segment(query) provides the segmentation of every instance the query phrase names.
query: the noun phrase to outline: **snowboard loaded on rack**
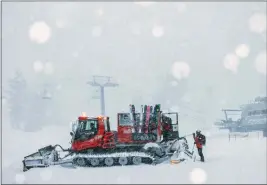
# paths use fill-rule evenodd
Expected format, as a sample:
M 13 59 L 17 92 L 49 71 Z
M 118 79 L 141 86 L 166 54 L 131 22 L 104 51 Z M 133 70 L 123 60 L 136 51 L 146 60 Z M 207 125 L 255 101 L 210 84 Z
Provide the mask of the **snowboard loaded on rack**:
M 31 168 L 42 167 L 46 167 L 54 165 L 70 164 L 74 166 L 86 166 L 90 167 L 122 165 L 138 165 L 142 163 L 153 164 L 157 164 L 169 158 L 175 153 L 177 154 L 188 149 L 188 145 L 185 137 L 179 139 L 178 124 L 178 113 L 176 112 L 163 113 L 159 104 L 153 106 L 145 105 L 141 107 L 141 112 L 137 113 L 134 105 L 130 105 L 130 113 L 117 113 L 117 131 L 111 131 L 109 117 L 103 116 L 93 117 L 89 117 L 84 114 L 72 123 L 71 142 L 71 147 L 67 149 L 62 148 L 60 145 L 49 146 L 39 149 L 37 152 L 25 157 L 23 161 L 23 171 L 27 171 Z

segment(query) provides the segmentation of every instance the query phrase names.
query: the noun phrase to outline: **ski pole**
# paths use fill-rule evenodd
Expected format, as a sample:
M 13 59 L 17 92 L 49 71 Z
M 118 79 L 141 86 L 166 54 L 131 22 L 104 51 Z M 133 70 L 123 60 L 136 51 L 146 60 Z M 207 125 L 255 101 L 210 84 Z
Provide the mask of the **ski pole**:
M 192 148 L 192 154 L 194 151 L 195 143 Z
M 194 163 L 196 159 L 196 155 L 194 158 L 193 153 L 194 155 L 195 142 L 192 149 L 192 156 Z
M 194 134 L 188 134 L 186 135 L 185 135 L 182 137 L 179 138 L 184 138 L 192 135 Z

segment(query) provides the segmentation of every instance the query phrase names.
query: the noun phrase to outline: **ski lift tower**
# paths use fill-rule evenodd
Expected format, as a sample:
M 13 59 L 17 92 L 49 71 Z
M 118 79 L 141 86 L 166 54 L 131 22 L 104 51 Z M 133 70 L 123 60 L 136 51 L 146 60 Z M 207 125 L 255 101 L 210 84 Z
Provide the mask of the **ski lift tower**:
M 93 81 L 89 81 L 86 83 L 94 87 L 99 87 L 100 89 L 100 97 L 97 99 L 100 99 L 101 107 L 101 114 L 104 115 L 105 115 L 105 87 L 116 87 L 119 85 L 116 83 L 112 83 L 111 81 L 111 77 L 109 76 L 93 76 Z M 102 83 L 99 82 L 101 81 Z

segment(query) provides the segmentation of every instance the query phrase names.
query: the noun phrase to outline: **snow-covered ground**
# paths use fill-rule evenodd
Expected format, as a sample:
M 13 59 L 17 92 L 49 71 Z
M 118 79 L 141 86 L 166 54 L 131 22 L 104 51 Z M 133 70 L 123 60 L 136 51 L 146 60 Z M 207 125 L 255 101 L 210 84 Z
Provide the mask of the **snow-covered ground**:
M 39 148 L 47 145 L 59 143 L 67 148 L 70 140 L 69 132 L 71 127 L 50 127 L 38 133 L 24 133 L 7 128 L 3 128 L 3 179 L 3 183 L 32 183 L 36 184 L 45 183 L 67 183 L 65 184 L 73 183 L 77 184 L 104 183 L 111 184 L 124 183 L 148 183 L 152 184 L 181 183 L 239 183 L 249 183 L 253 184 L 266 183 L 266 139 L 256 133 L 250 135 L 246 138 L 239 138 L 229 141 L 228 137 L 228 133 L 215 130 L 210 130 L 206 132 L 207 136 L 207 145 L 204 151 L 206 159 L 206 163 L 188 161 L 180 164 L 173 165 L 168 162 L 154 166 L 147 165 L 135 166 L 99 168 L 66 168 L 58 166 L 38 169 L 32 169 L 26 172 L 22 172 L 22 160 L 24 156 L 34 152 Z

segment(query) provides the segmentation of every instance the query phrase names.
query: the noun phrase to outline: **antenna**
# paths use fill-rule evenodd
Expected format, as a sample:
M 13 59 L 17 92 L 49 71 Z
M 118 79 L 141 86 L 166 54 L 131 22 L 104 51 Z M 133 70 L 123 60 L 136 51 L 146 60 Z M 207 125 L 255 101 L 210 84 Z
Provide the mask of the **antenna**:
M 100 99 L 101 107 L 101 113 L 104 117 L 105 113 L 105 87 L 116 87 L 119 85 L 116 83 L 111 82 L 111 77 L 109 76 L 98 76 L 94 75 L 93 77 L 93 81 L 89 81 L 86 83 L 94 87 L 99 87 L 100 89 L 100 97 L 95 97 L 96 99 Z M 105 82 L 100 83 L 100 81 L 104 80 L 103 81 Z

